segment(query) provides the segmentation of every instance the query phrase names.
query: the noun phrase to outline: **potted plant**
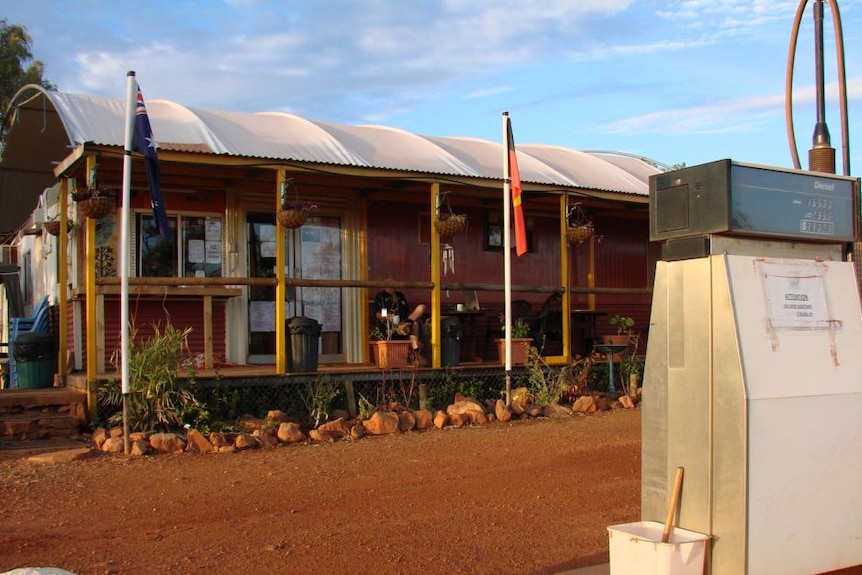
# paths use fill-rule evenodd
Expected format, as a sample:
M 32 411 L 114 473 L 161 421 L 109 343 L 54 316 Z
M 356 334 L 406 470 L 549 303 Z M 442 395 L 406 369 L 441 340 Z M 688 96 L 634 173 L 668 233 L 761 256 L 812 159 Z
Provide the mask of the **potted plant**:
M 407 367 L 410 347 L 410 339 L 394 339 L 395 335 L 400 333 L 399 327 L 408 325 L 404 323 L 397 325 L 387 321 L 383 330 L 378 325 L 373 328 L 370 335 L 370 341 L 373 363 L 382 369 L 390 369 Z
M 280 208 L 276 213 L 279 224 L 288 228 L 299 228 L 305 223 L 309 215 L 319 207 L 312 202 L 300 199 L 296 185 L 292 179 L 286 179 L 282 184 L 280 196 Z
M 533 345 L 533 340 L 530 336 L 530 326 L 522 319 L 518 319 L 511 327 L 511 359 L 513 365 L 522 365 L 526 363 L 529 356 L 529 350 Z M 495 339 L 497 344 L 499 356 L 501 364 L 505 363 L 505 337 Z M 502 330 L 505 331 L 505 324 Z
M 93 219 L 100 219 L 112 213 L 116 207 L 116 192 L 99 187 L 94 183 L 85 190 L 81 192 L 72 192 L 72 199 L 76 202 L 77 206 L 78 212 L 85 217 Z
M 633 318 L 616 314 L 609 319 L 609 323 L 616 328 L 617 334 L 608 335 L 604 336 L 605 343 L 613 345 L 628 345 L 635 334 L 633 329 L 635 322 Z
M 311 202 L 302 200 L 288 200 L 283 203 L 281 208 L 276 215 L 280 224 L 288 228 L 297 228 L 302 226 L 305 222 L 310 214 L 317 209 L 317 206 Z

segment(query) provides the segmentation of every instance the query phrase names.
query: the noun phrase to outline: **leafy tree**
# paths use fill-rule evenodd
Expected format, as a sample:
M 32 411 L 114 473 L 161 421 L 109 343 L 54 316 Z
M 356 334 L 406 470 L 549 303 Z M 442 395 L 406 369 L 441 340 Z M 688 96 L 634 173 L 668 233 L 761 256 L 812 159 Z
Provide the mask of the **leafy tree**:
M 27 84 L 36 84 L 50 90 L 57 88 L 43 77 L 44 65 L 40 60 L 34 60 L 31 51 L 32 40 L 24 27 L 20 25 L 9 25 L 6 19 L 0 19 L 0 146 L 4 140 L 8 129 L 7 110 L 13 97 L 20 88 Z

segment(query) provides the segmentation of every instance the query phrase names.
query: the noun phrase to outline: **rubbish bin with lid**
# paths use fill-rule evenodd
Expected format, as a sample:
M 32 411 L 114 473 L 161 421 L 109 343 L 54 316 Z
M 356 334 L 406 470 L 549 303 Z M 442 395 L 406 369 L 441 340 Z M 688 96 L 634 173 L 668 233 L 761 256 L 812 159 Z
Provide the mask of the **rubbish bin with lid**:
M 289 319 L 287 323 L 287 330 L 290 336 L 288 340 L 288 370 L 294 372 L 316 372 L 318 367 L 318 355 L 319 339 L 322 328 L 321 324 L 314 319 L 302 316 L 298 316 Z
M 23 388 L 39 388 L 52 387 L 55 374 L 57 370 L 57 341 L 53 334 L 42 332 L 26 332 L 18 335 L 12 343 L 18 387 Z
M 460 356 L 462 333 L 462 328 L 459 318 L 448 316 L 441 318 L 441 366 L 446 367 L 458 365 Z

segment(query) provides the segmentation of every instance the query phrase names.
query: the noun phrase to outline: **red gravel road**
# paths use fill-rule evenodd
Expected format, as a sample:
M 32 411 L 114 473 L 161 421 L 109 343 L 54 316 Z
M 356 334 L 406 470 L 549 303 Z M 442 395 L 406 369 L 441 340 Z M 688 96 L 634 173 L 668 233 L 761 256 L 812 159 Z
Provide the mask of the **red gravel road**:
M 129 574 L 180 574 L 235 575 L 241 573 L 340 574 L 551 574 L 608 561 L 607 526 L 640 519 L 640 410 L 620 410 L 584 416 L 499 423 L 460 429 L 454 428 L 228 454 L 180 454 L 130 458 L 120 455 L 101 455 L 81 461 L 48 464 L 29 461 L 25 450 L 0 450 L 0 572 L 27 566 L 57 566 L 82 575 Z

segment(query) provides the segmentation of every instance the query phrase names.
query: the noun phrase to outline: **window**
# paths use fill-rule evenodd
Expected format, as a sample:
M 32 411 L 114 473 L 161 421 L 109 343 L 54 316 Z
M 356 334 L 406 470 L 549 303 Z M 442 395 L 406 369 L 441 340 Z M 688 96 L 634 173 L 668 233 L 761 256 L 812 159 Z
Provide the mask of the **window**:
M 137 275 L 143 277 L 218 277 L 222 276 L 222 217 L 174 215 L 168 217 L 172 237 L 168 241 L 157 232 L 153 215 L 140 213 L 136 219 L 136 229 Z

